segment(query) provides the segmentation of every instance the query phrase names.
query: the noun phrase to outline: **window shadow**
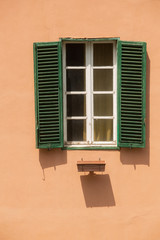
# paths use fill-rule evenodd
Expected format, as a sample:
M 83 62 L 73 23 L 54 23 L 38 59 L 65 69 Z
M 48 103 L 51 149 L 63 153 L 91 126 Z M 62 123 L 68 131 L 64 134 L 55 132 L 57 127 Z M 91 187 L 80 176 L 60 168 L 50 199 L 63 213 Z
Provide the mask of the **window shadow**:
M 116 205 L 110 179 L 109 175 L 107 174 L 103 175 L 89 174 L 88 175 L 80 176 L 81 183 L 85 201 L 87 209 L 89 207 L 107 207 L 114 206 Z
M 40 149 L 39 152 L 39 160 L 43 173 L 43 180 L 45 180 L 45 174 L 44 170 L 47 168 L 54 168 L 55 171 L 56 169 L 56 167 L 60 165 L 67 164 L 67 151 L 59 149 L 54 149 L 50 150 L 44 149 Z
M 150 166 L 150 60 L 147 52 L 146 67 L 146 147 L 143 149 L 139 149 L 137 148 L 133 149 L 121 148 L 120 153 L 120 160 L 122 163 L 123 164 L 134 165 L 135 170 L 136 169 L 136 165 L 146 165 Z

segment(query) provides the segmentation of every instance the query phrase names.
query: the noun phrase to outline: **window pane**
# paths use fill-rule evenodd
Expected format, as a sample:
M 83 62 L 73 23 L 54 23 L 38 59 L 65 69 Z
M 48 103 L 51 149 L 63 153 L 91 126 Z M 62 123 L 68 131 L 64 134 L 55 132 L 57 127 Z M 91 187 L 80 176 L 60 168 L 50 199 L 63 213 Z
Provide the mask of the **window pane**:
M 71 43 L 73 44 L 66 44 L 66 65 L 69 66 L 85 66 L 85 44 L 75 44 Z
M 94 69 L 94 91 L 112 91 L 113 89 L 113 70 L 111 69 Z
M 112 116 L 113 114 L 113 95 L 111 94 L 94 94 L 94 116 Z
M 113 66 L 113 44 L 111 43 L 105 43 L 101 44 L 94 44 L 94 66 Z
M 67 140 L 70 141 L 86 141 L 86 120 L 68 120 L 67 123 Z
M 67 95 L 67 116 L 85 116 L 86 114 L 86 96 L 81 94 L 77 94 L 79 95 Z
M 83 69 L 68 69 L 67 72 L 67 91 L 85 91 L 85 70 Z
M 111 119 L 98 119 L 94 120 L 94 141 L 113 141 L 113 120 Z

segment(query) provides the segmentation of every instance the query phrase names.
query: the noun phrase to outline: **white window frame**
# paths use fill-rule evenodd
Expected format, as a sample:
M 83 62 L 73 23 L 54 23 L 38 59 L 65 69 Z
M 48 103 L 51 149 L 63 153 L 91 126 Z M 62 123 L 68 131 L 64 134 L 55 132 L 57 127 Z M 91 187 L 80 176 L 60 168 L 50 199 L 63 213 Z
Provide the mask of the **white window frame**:
M 73 147 L 90 147 L 94 146 L 99 147 L 103 146 L 104 147 L 117 147 L 117 48 L 116 41 L 112 41 L 108 40 L 109 41 L 64 41 L 62 46 L 63 66 L 63 113 L 64 135 L 64 146 Z M 113 66 L 107 66 L 93 67 L 93 43 L 113 43 Z M 67 93 L 66 88 L 66 69 L 86 69 L 86 91 L 77 92 L 69 92 Z M 71 66 L 73 67 L 68 66 L 66 67 L 66 43 L 75 43 L 73 44 L 80 43 L 85 44 L 85 48 L 86 66 L 81 67 Z M 103 116 L 95 117 L 93 115 L 93 94 L 113 94 L 113 117 L 106 116 L 102 117 Z M 93 69 L 113 69 L 113 91 L 96 91 L 98 92 L 93 91 Z M 81 94 L 86 94 L 86 116 L 82 117 L 67 117 L 67 94 Z M 95 118 L 98 119 L 113 119 L 113 141 L 106 141 L 102 142 L 93 140 L 94 134 L 94 127 L 93 122 Z M 71 142 L 67 141 L 67 119 L 86 119 L 86 141 L 81 142 L 79 141 L 73 141 Z

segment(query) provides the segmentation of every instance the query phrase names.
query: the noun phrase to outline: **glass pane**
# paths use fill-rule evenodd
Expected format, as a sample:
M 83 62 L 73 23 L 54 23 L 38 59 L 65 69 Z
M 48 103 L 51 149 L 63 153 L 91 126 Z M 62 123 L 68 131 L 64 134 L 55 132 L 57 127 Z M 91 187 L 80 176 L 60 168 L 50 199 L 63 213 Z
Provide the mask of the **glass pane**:
M 67 72 L 67 91 L 85 91 L 85 70 L 83 69 L 68 69 Z
M 81 94 L 77 94 L 79 95 L 67 95 L 67 116 L 85 116 L 86 114 L 86 96 Z
M 111 69 L 94 69 L 94 91 L 112 91 L 113 89 L 113 70 Z
M 113 66 L 113 44 L 111 43 L 106 43 L 100 44 L 101 43 L 97 44 L 94 44 L 94 66 Z
M 86 120 L 68 120 L 67 123 L 67 140 L 70 141 L 86 141 Z
M 75 44 L 71 43 L 73 44 L 66 44 L 66 65 L 69 66 L 85 66 L 85 44 Z
M 94 94 L 94 116 L 112 116 L 113 114 L 113 95 L 111 94 Z
M 94 141 L 113 141 L 113 120 L 111 119 L 98 119 L 94 120 Z

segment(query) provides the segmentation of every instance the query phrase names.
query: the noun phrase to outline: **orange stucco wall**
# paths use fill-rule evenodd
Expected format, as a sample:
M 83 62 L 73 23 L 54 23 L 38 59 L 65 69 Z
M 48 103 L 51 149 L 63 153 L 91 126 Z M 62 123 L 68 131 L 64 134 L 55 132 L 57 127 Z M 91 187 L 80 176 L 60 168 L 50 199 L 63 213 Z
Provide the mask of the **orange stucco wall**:
M 159 46 L 160 32 L 160 0 L 100 0 L 86 1 L 60 0 L 56 1 L 50 0 L 4 0 L 0 4 L 0 133 L 0 240 L 49 240 L 70 239 L 83 240 L 87 239 L 98 240 L 160 240 L 160 234 L 160 129 L 160 110 L 159 106 L 160 100 L 160 50 Z M 145 149 L 110 151 L 82 151 L 40 150 L 35 149 L 34 89 L 33 64 L 33 42 L 48 41 L 56 41 L 61 37 L 119 37 L 123 40 L 142 41 L 147 42 L 147 144 Z M 76 162 L 82 158 L 86 160 L 96 160 L 100 158 L 106 161 L 107 165 L 105 174 L 96 176 L 89 176 L 77 172 Z

